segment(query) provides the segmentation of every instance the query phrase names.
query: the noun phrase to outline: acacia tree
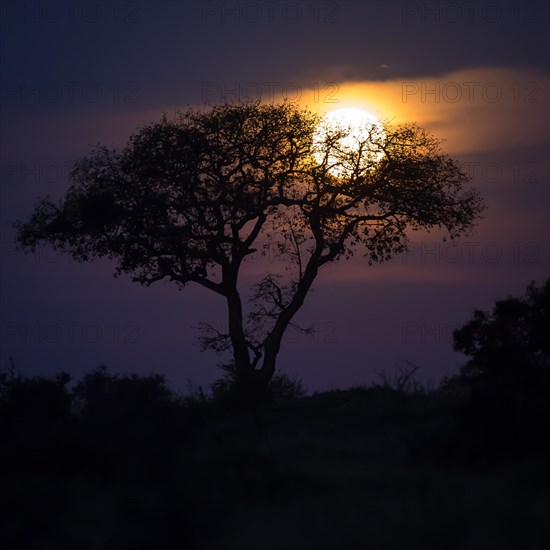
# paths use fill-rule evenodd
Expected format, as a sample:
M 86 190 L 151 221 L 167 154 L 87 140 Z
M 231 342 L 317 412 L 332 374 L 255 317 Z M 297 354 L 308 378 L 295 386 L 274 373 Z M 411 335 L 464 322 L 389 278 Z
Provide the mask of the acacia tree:
M 458 164 L 441 150 L 440 141 L 415 125 L 371 125 L 349 145 L 350 127 L 326 126 L 319 139 L 320 117 L 290 104 L 264 105 L 250 103 L 217 105 L 208 111 L 190 109 L 170 121 L 166 117 L 137 131 L 122 150 L 99 146 L 89 155 L 76 162 L 70 175 L 71 185 L 60 203 L 43 197 L 27 223 L 16 222 L 19 245 L 32 250 L 40 241 L 69 252 L 78 262 L 104 256 L 116 261 L 115 275 L 126 273 L 145 286 L 166 278 L 183 288 L 193 281 L 224 297 L 228 313 L 228 333 L 212 329 L 204 334 L 203 345 L 221 351 L 232 350 L 235 371 L 239 380 L 256 388 L 266 386 L 272 378 L 283 337 L 322 267 L 361 250 L 371 263 L 384 261 L 407 248 L 409 230 L 443 227 L 451 238 L 469 230 L 483 209 L 479 194 L 466 186 L 468 178 Z M 285 260 L 286 274 L 268 273 L 256 283 L 248 307 L 239 291 L 239 275 L 247 255 L 253 253 L 260 239 L 270 242 Z

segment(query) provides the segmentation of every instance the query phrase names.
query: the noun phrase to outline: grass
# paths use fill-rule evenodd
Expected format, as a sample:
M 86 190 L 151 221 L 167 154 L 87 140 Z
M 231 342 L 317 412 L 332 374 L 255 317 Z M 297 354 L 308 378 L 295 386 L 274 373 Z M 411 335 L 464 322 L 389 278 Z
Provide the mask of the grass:
M 204 399 L 154 399 L 141 386 L 139 403 L 121 399 L 87 410 L 48 417 L 27 406 L 24 414 L 7 399 L 0 410 L 2 535 L 5 548 L 104 550 L 169 548 L 241 550 L 442 549 L 473 550 L 546 549 L 550 540 L 550 477 L 545 453 L 477 458 L 471 443 L 460 431 L 455 402 L 439 392 L 397 391 L 387 387 L 356 388 L 279 401 L 249 411 Z

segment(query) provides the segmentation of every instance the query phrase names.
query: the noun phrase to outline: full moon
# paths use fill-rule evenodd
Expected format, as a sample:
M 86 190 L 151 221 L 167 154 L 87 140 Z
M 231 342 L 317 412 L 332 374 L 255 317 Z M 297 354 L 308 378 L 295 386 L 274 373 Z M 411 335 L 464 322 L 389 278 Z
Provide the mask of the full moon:
M 331 174 L 340 178 L 350 177 L 357 169 L 366 170 L 376 164 L 382 158 L 383 153 L 377 143 L 384 138 L 385 133 L 378 119 L 372 114 L 364 110 L 356 108 L 341 108 L 327 113 L 320 121 L 313 135 L 313 143 L 314 157 L 317 163 L 321 164 L 326 163 Z

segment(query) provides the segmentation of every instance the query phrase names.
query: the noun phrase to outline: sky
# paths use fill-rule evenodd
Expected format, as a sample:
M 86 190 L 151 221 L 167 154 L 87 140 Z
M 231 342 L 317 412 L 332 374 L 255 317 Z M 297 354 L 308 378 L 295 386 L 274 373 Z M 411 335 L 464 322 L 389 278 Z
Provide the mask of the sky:
M 490 309 L 495 300 L 522 293 L 531 280 L 540 284 L 550 273 L 550 151 L 549 5 L 546 1 L 393 2 L 327 1 L 53 1 L 25 2 L 5 0 L 0 5 L 0 323 L 0 369 L 6 369 L 11 357 L 21 373 L 48 376 L 63 369 L 77 378 L 102 363 L 119 373 L 164 373 L 172 386 L 184 391 L 188 384 L 207 386 L 222 374 L 215 366 L 222 359 L 198 346 L 201 321 L 225 327 L 224 301 L 203 288 L 190 286 L 180 292 L 166 281 L 145 289 L 124 277 L 112 278 L 112 263 L 102 260 L 82 265 L 46 246 L 27 256 L 16 248 L 12 223 L 29 217 L 39 196 L 63 197 L 71 164 L 98 143 L 123 146 L 138 127 L 187 107 L 206 109 L 217 102 L 256 99 L 264 103 L 287 100 L 321 114 L 343 107 L 361 108 L 393 123 L 415 122 L 444 141 L 445 152 L 461 162 L 487 203 L 487 211 L 473 233 L 453 243 L 442 242 L 440 234 L 413 233 L 409 251 L 373 267 L 361 256 L 323 269 L 297 320 L 316 329 L 308 336 L 291 329 L 284 340 L 278 364 L 281 371 L 301 379 L 312 392 L 376 382 L 382 370 L 390 375 L 407 361 L 419 366 L 419 378 L 436 384 L 443 376 L 456 373 L 467 358 L 452 351 L 452 332 L 469 320 L 475 308 Z M 246 266 L 243 293 L 255 267 L 253 257 Z

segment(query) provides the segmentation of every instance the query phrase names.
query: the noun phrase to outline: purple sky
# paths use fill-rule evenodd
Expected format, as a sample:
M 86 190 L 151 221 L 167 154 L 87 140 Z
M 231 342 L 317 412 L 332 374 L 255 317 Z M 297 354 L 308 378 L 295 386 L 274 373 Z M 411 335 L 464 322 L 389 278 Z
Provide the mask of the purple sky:
M 285 96 L 320 113 L 344 106 L 361 107 L 396 122 L 415 121 L 446 141 L 446 151 L 465 164 L 489 209 L 475 232 L 454 244 L 442 243 L 438 235 L 414 234 L 410 251 L 385 264 L 369 267 L 362 258 L 324 268 L 298 319 L 317 328 L 313 335 L 287 334 L 278 365 L 316 390 L 371 382 L 381 368 L 390 373 L 405 359 L 421 366 L 421 378 L 435 381 L 455 371 L 465 358 L 452 352 L 452 330 L 467 321 L 475 307 L 490 308 L 495 299 L 521 293 L 531 279 L 540 283 L 550 274 L 549 107 L 548 2 L 319 2 L 136 2 L 3 1 L 0 5 L 1 45 L 0 147 L 1 219 L 1 367 L 6 368 L 10 355 L 24 374 L 50 374 L 63 369 L 77 376 L 103 362 L 117 372 L 165 373 L 174 386 L 184 390 L 187 380 L 206 386 L 218 376 L 216 355 L 199 351 L 197 323 L 209 320 L 223 329 L 225 309 L 221 298 L 193 285 L 181 292 L 166 282 L 146 289 L 123 277 L 114 280 L 108 261 L 81 265 L 46 248 L 26 257 L 15 250 L 12 222 L 29 217 L 38 196 L 61 197 L 67 186 L 66 174 L 73 160 L 88 153 L 92 144 L 123 145 L 137 126 L 189 105 L 201 107 L 224 100 L 260 97 L 265 103 Z M 254 273 L 266 265 L 250 261 L 246 267 L 243 291 Z

